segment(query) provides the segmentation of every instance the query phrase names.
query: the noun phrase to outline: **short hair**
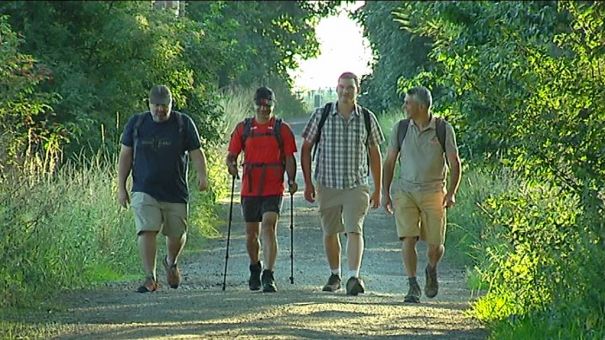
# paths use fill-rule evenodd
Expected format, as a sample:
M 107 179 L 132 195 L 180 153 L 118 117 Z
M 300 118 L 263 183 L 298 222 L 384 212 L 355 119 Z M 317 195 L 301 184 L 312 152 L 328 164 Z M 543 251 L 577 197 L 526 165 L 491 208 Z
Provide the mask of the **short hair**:
M 416 100 L 427 107 L 427 109 L 431 107 L 432 105 L 432 96 L 430 90 L 423 86 L 417 86 L 407 90 L 406 94 L 410 96 L 414 96 Z
M 268 87 L 264 86 L 262 86 L 257 89 L 254 96 L 254 101 L 257 102 L 262 99 L 273 100 L 274 100 L 274 93 L 272 89 Z
M 353 79 L 358 89 L 360 88 L 359 80 L 357 75 L 351 72 L 345 72 L 341 74 L 338 79 L 340 82 L 340 79 Z

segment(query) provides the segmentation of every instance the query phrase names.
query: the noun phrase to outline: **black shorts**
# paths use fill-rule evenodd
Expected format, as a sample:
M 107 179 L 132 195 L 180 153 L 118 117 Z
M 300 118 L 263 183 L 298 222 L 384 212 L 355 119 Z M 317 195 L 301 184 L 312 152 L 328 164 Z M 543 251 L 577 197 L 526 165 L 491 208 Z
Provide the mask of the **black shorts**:
M 274 212 L 279 215 L 281 209 L 282 201 L 282 195 L 278 196 L 264 196 L 242 197 L 242 203 L 241 201 L 242 211 L 245 222 L 262 222 L 262 215 L 267 212 Z

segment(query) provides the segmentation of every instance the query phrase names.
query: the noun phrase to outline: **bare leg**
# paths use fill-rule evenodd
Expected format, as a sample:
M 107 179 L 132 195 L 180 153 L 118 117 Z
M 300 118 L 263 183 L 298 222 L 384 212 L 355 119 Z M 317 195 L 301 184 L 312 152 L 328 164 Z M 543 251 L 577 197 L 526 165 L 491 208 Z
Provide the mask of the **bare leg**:
M 361 264 L 362 257 L 364 249 L 364 241 L 363 236 L 359 233 L 347 233 L 347 254 L 349 270 L 358 274 Z
M 265 263 L 265 269 L 273 271 L 276 260 L 278 248 L 277 238 L 276 233 L 276 229 L 278 218 L 278 214 L 274 212 L 266 212 L 263 216 L 261 226 L 261 234 L 263 246 L 263 256 Z
M 153 231 L 141 231 L 138 236 L 138 242 L 139 252 L 143 265 L 144 270 L 146 276 L 152 276 L 154 279 L 156 276 L 156 239 L 157 232 Z
M 429 262 L 429 263 L 432 268 L 436 268 L 439 261 L 440 261 L 444 254 L 444 245 L 428 245 L 427 255 Z
M 255 265 L 259 262 L 260 252 L 260 244 L 259 237 L 260 227 L 260 223 L 256 222 L 246 222 L 246 244 L 248 255 L 250 259 L 250 263 Z
M 186 232 L 179 237 L 166 237 L 167 255 L 167 262 L 169 266 L 174 264 L 178 262 L 178 257 L 181 253 L 185 245 L 187 238 Z
M 341 245 L 339 235 L 338 233 L 329 235 L 324 234 L 324 245 L 328 263 L 331 270 L 339 270 L 341 265 L 340 262 Z
M 416 277 L 417 259 L 417 253 L 416 249 L 417 237 L 404 237 L 402 244 L 402 254 L 404 266 L 408 277 L 413 278 L 411 277 Z

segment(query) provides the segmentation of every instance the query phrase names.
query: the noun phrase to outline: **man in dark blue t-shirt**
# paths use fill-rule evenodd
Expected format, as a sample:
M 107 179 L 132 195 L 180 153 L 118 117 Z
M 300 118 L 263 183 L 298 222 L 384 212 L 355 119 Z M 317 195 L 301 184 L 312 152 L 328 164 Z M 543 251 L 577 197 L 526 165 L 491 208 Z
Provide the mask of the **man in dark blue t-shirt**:
M 167 255 L 163 260 L 169 286 L 176 289 L 182 280 L 177 265 L 177 260 L 186 242 L 188 203 L 189 196 L 187 182 L 188 157 L 190 157 L 197 174 L 197 182 L 199 190 L 204 191 L 207 187 L 206 160 L 200 145 L 200 139 L 196 128 L 191 118 L 185 114 L 172 110 L 172 97 L 169 89 L 163 85 L 156 85 L 151 89 L 149 97 L 149 107 L 150 111 L 131 117 L 125 127 L 122 135 L 118 174 L 118 201 L 125 209 L 130 202 L 134 213 L 140 254 L 146 275 L 145 282 L 136 290 L 141 293 L 155 291 L 158 287 L 156 275 L 156 235 L 161 231 L 166 237 Z M 126 188 L 126 181 L 131 172 L 133 179 L 131 198 Z

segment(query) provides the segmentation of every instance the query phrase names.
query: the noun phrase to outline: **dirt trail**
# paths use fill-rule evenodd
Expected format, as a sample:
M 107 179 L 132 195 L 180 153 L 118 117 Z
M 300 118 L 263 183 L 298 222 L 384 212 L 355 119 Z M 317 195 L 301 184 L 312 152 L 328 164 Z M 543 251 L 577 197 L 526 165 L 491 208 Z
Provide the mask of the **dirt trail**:
M 404 338 L 408 337 L 437 338 L 484 339 L 488 333 L 477 322 L 465 314 L 471 294 L 465 287 L 463 270 L 449 264 L 446 257 L 439 270 L 440 294 L 430 301 L 423 296 L 421 305 L 403 304 L 403 297 L 407 288 L 400 255 L 400 245 L 396 237 L 393 218 L 388 216 L 381 210 L 372 211 L 366 220 L 366 249 L 361 271 L 366 283 L 367 293 L 356 297 L 346 296 L 344 292 L 330 293 L 320 292 L 329 275 L 323 249 L 322 237 L 315 205 L 307 204 L 299 191 L 295 197 L 295 230 L 294 239 L 295 261 L 295 284 L 289 284 L 290 262 L 289 197 L 284 202 L 282 219 L 279 223 L 278 238 L 280 249 L 275 274 L 279 291 L 274 294 L 251 292 L 247 289 L 248 262 L 245 248 L 240 205 L 235 203 L 226 292 L 221 290 L 225 251 L 225 239 L 209 240 L 203 252 L 184 256 L 180 264 L 185 280 L 177 291 L 167 287 L 163 269 L 157 270 L 162 287 L 159 291 L 151 294 L 138 294 L 133 292 L 139 282 L 116 284 L 90 291 L 72 293 L 64 297 L 65 310 L 44 318 L 49 327 L 44 333 L 50 337 L 70 338 L 128 339 L 137 338 L 232 338 L 236 337 L 273 338 Z M 419 248 L 419 274 L 426 264 L 424 257 L 425 249 L 421 244 Z M 295 131 L 299 136 L 303 121 L 294 121 Z M 423 274 L 418 280 L 424 286 Z M 299 184 L 303 180 L 299 173 Z

